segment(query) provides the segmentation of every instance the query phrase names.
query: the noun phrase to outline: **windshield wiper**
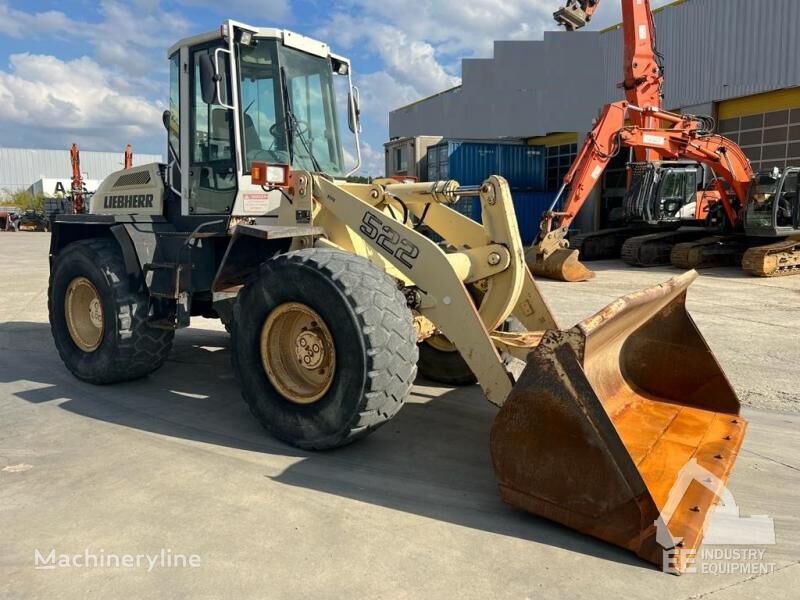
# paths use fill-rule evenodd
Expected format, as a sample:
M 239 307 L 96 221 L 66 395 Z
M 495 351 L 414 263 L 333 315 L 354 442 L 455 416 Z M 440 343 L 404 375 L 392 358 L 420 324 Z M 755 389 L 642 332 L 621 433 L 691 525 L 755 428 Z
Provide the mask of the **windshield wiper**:
M 318 172 L 322 172 L 321 166 L 315 157 L 310 146 L 298 124 L 297 120 L 293 112 L 289 95 L 285 67 L 281 67 L 281 85 L 284 98 L 285 112 L 285 119 L 287 131 L 289 155 L 291 164 L 294 164 L 294 134 L 299 139 L 312 163 L 313 169 Z
M 284 67 L 281 67 L 281 89 L 284 102 L 285 126 L 287 137 L 287 144 L 290 162 L 290 164 L 294 164 L 293 139 L 293 127 L 292 123 L 294 118 L 291 107 L 287 84 L 286 76 Z

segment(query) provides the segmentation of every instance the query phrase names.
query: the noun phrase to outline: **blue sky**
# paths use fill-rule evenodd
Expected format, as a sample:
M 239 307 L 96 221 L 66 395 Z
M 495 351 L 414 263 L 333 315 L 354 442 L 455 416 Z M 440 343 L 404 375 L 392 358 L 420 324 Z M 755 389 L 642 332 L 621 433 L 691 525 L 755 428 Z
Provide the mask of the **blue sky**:
M 167 84 L 166 48 L 182 37 L 217 28 L 227 17 L 262 26 L 277 26 L 327 41 L 335 51 L 351 58 L 364 105 L 364 174 L 381 174 L 383 166 L 382 144 L 387 140 L 389 110 L 460 83 L 460 58 L 490 56 L 494 39 L 541 39 L 543 31 L 556 29 L 551 16 L 562 0 L 434 0 L 410 2 L 406 0 L 144 0 L 56 1 L 43 0 L 0 0 L 0 146 L 66 148 L 75 140 L 85 149 L 121 151 L 127 142 L 133 144 L 134 151 L 162 153 L 165 141 L 160 115 L 166 104 Z M 592 28 L 604 27 L 619 20 L 620 4 L 615 0 L 604 0 Z M 666 0 L 653 0 L 654 7 Z

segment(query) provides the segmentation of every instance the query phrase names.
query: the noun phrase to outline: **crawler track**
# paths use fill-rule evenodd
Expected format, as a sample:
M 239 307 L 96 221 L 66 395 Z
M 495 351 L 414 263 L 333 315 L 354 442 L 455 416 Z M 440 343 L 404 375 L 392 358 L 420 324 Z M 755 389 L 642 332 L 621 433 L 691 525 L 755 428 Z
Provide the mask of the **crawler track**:
M 650 234 L 628 239 L 622 247 L 621 257 L 623 261 L 632 266 L 643 267 L 663 266 L 671 264 L 670 258 L 673 247 L 677 244 L 694 241 L 703 237 L 708 232 L 702 229 L 688 229 L 675 231 Z
M 742 267 L 746 272 L 759 277 L 779 277 L 800 274 L 800 239 L 786 240 L 774 244 L 752 248 L 745 253 L 742 262 Z

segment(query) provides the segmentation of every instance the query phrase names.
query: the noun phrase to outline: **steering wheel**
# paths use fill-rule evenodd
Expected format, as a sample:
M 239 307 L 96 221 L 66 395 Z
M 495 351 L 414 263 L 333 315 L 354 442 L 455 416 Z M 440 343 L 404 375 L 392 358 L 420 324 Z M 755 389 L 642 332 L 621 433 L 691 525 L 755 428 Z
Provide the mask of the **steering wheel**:
M 305 137 L 310 130 L 310 126 L 305 120 L 295 119 L 295 135 Z M 285 126 L 284 122 L 277 122 L 270 127 L 269 132 L 273 137 L 277 139 L 282 136 L 285 131 Z

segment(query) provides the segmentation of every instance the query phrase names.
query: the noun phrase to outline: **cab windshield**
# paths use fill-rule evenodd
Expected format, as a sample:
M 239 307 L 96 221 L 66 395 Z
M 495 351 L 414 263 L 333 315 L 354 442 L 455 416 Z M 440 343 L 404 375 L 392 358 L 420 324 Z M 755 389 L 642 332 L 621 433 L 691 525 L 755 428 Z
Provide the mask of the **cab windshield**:
M 659 204 L 660 216 L 665 217 L 677 217 L 680 211 L 686 204 L 695 201 L 694 195 L 697 189 L 697 169 L 669 169 L 663 177 L 660 191 Z
M 330 60 L 287 48 L 273 40 L 262 40 L 255 46 L 240 46 L 239 64 L 245 173 L 249 173 L 253 161 L 290 164 L 295 168 L 322 172 L 338 177 L 345 176 L 334 92 L 333 77 Z
M 758 174 L 751 185 L 750 194 L 750 198 L 748 204 L 748 221 L 750 225 L 763 226 L 771 226 L 773 219 L 773 211 L 774 201 L 779 189 L 780 179 L 771 174 Z
M 778 227 L 794 227 L 795 211 L 800 210 L 798 203 L 798 171 L 780 173 L 758 174 L 755 178 L 751 186 L 746 218 L 749 226 Z

